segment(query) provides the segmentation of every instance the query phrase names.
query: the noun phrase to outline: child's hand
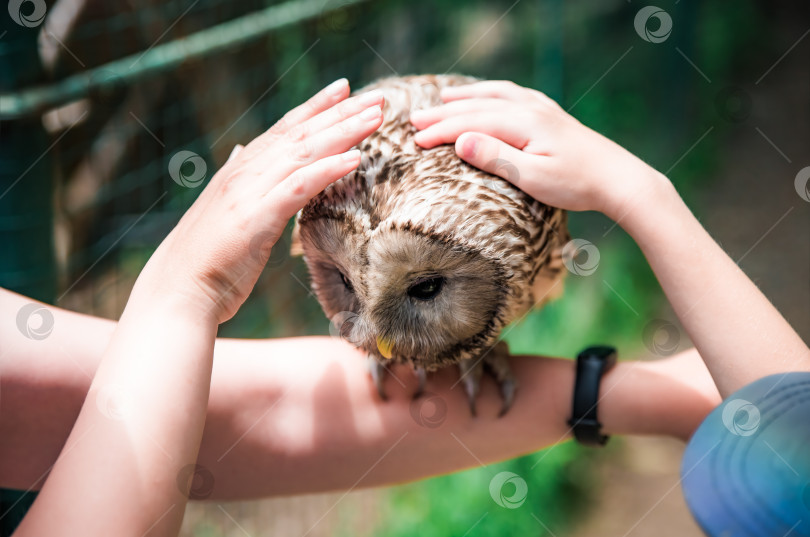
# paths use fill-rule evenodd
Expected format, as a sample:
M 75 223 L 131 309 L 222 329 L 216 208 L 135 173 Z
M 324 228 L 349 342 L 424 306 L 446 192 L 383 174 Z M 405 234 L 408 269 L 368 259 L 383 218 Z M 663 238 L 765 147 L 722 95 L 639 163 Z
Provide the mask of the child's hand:
M 199 197 L 149 261 L 136 287 L 154 299 L 169 295 L 173 299 L 179 297 L 195 311 L 211 315 L 219 323 L 232 317 L 251 291 L 270 254 L 270 249 L 283 231 L 288 220 L 317 193 L 358 166 L 360 159 L 359 151 L 348 151 L 381 125 L 382 94 L 372 93 L 348 99 L 350 85 L 342 78 L 284 116 L 276 125 L 250 143 L 229 160 L 214 176 Z
M 508 81 L 486 81 L 469 85 L 444 88 L 441 93 L 444 105 L 411 113 L 411 121 L 420 131 L 414 139 L 420 146 L 428 148 L 447 143 L 454 143 L 458 155 L 470 164 L 510 180 L 531 196 L 547 204 L 571 210 L 600 210 L 615 219 L 619 218 L 624 208 L 639 191 L 660 184 L 668 184 L 667 179 L 618 145 L 583 125 L 560 108 L 558 104 L 540 92 L 522 87 Z M 505 173 L 512 168 L 502 166 L 503 161 L 511 163 L 520 173 Z
M 702 228 L 666 177 L 611 141 L 580 124 L 542 93 L 498 80 L 442 89 L 441 97 L 447 104 L 411 114 L 412 123 L 420 130 L 415 141 L 424 148 L 455 141 L 458 156 L 473 165 L 510 180 L 528 194 L 545 203 L 571 210 L 599 210 L 618 222 L 640 246 L 683 325 L 707 365 L 723 398 L 753 381 L 771 374 L 810 370 L 810 349 L 767 299 Z

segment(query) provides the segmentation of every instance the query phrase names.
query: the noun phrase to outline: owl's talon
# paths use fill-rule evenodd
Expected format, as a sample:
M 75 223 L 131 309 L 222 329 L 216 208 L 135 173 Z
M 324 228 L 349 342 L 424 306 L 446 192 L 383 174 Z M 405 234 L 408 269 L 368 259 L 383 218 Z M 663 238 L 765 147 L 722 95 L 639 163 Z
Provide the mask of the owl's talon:
M 512 377 L 500 382 L 499 388 L 502 399 L 502 406 L 498 416 L 500 417 L 504 416 L 510 409 L 514 400 L 517 384 Z
M 483 361 L 479 358 L 471 359 L 459 361 L 459 367 L 463 385 L 466 393 L 471 414 L 474 418 L 477 415 L 475 402 L 480 390 L 480 381 L 483 370 Z
M 482 374 L 485 369 L 493 376 L 498 386 L 502 401 L 499 418 L 507 413 L 513 404 L 517 387 L 517 382 L 509 366 L 508 360 L 509 356 L 508 346 L 503 342 L 499 342 L 480 356 L 460 361 L 459 367 L 463 384 L 472 416 L 476 416 L 475 402 L 480 390 L 480 383 Z
M 372 356 L 368 356 L 369 364 L 369 370 L 374 384 L 380 397 L 383 401 L 387 401 L 388 399 L 384 389 L 384 375 L 386 371 L 385 366 Z
M 417 389 L 413 395 L 413 399 L 420 397 L 424 392 L 426 381 L 426 370 L 422 367 L 415 367 L 414 371 L 418 381 Z
M 468 403 L 471 415 L 471 416 L 475 417 L 477 416 L 476 407 L 475 403 L 479 389 L 477 381 L 473 380 L 469 380 L 465 379 L 464 384 L 468 399 Z
M 510 409 L 514 400 L 517 387 L 517 382 L 508 363 L 509 353 L 506 342 L 500 341 L 484 357 L 487 369 L 492 375 L 498 385 L 502 400 L 502 406 L 498 417 L 504 416 Z
M 471 376 L 464 377 L 463 382 L 468 401 L 470 412 L 473 417 L 477 415 L 475 402 L 479 391 L 479 380 Z

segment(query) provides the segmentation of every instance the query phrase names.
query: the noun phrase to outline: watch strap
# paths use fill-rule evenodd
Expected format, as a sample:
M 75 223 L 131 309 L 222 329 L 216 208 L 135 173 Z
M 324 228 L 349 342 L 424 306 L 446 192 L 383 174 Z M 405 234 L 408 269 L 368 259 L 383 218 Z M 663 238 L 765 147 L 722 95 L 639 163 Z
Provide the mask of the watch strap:
M 572 429 L 575 439 L 583 445 L 596 446 L 603 446 L 610 437 L 601 433 L 602 425 L 598 420 L 598 414 L 599 388 L 603 375 L 615 365 L 617 358 L 617 352 L 614 347 L 606 346 L 592 346 L 581 351 L 577 357 L 572 409 L 572 415 L 568 422 Z

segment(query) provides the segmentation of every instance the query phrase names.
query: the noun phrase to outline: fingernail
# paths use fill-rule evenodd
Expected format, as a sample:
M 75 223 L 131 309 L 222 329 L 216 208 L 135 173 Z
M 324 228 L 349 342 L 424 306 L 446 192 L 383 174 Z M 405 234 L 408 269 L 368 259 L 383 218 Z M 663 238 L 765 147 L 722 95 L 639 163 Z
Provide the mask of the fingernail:
M 348 80 L 345 78 L 341 78 L 328 85 L 325 89 L 325 91 L 328 95 L 333 96 L 339 95 L 348 85 Z
M 236 157 L 243 148 L 243 146 L 239 144 L 238 144 L 234 146 L 234 147 L 226 162 L 231 160 Z
M 369 121 L 377 119 L 381 114 L 381 109 L 379 105 L 368 108 L 360 114 L 360 118 L 364 120 Z
M 411 120 L 420 118 L 418 117 L 423 117 L 425 113 L 425 110 L 415 110 L 411 111 L 410 116 Z
M 353 149 L 342 154 L 342 160 L 347 161 L 352 161 L 358 159 L 360 156 L 360 151 L 356 149 Z
M 462 142 L 461 146 L 462 150 L 462 155 L 466 158 L 470 158 L 474 157 L 478 148 L 478 141 L 476 137 L 468 134 Z
M 381 90 L 377 89 L 364 94 L 360 96 L 359 104 L 368 106 L 377 102 L 381 98 L 383 94 Z

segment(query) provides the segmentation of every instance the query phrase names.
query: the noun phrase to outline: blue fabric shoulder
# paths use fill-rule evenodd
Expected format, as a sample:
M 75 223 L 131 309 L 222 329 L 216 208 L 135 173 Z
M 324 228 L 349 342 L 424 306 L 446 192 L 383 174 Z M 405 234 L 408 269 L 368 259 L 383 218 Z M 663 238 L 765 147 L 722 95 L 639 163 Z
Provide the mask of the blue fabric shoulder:
M 704 531 L 712 537 L 810 537 L 810 372 L 798 372 L 768 376 L 741 389 L 728 398 L 706 418 L 688 444 L 681 468 L 683 490 L 689 508 Z

